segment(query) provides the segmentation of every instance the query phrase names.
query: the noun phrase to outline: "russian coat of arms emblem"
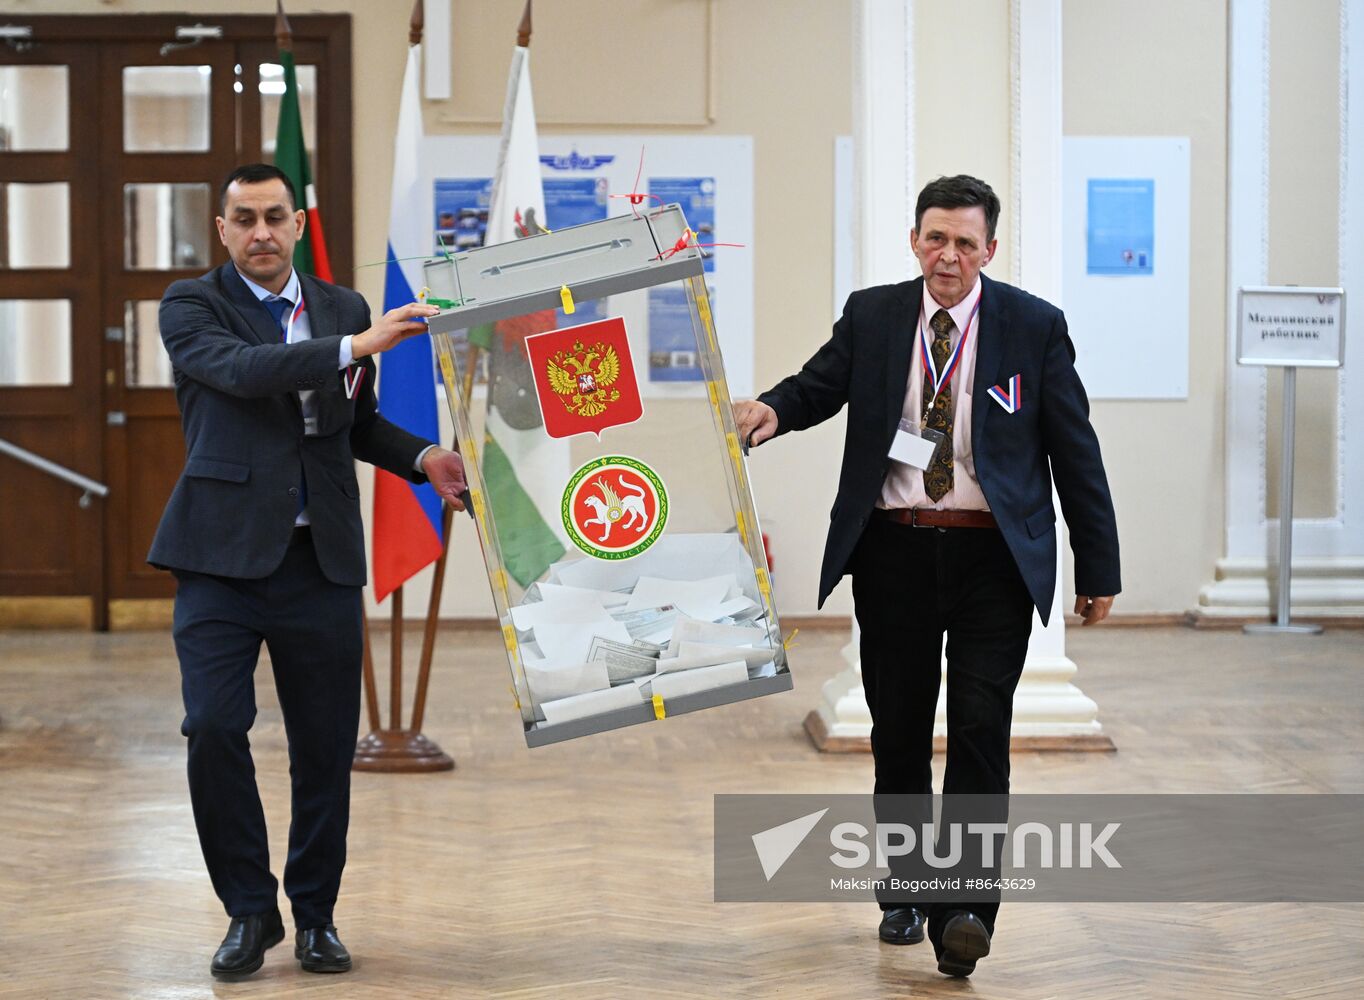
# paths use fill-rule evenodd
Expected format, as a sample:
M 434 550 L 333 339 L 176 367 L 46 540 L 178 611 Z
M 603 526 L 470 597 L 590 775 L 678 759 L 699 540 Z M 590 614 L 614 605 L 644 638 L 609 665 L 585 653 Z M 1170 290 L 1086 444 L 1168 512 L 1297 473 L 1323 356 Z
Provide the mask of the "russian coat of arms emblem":
M 546 433 L 556 439 L 584 433 L 600 434 L 607 427 L 631 423 L 641 418 L 643 406 L 624 321 L 618 317 L 528 336 L 525 341 Z
M 559 396 L 567 411 L 581 417 L 594 417 L 605 412 L 610 404 L 620 401 L 620 390 L 613 387 L 620 375 L 620 359 L 615 349 L 601 342 L 586 347 L 581 341 L 575 341 L 571 348 L 558 350 L 546 362 L 546 372 L 550 387 Z

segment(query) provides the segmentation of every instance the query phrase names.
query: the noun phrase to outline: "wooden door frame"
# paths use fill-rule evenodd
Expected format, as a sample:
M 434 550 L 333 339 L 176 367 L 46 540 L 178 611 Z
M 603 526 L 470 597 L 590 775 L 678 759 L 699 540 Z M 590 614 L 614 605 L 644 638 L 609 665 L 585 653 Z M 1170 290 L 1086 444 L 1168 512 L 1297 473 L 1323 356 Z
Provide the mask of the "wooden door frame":
M 80 346 L 100 341 L 99 288 L 80 267 L 84 237 L 98 244 L 100 218 L 97 200 L 87 194 L 98 185 L 98 101 L 80 102 L 77 95 L 97 92 L 97 66 L 83 46 L 59 39 L 27 49 L 5 51 L 5 65 L 63 65 L 67 66 L 68 144 L 64 151 L 4 151 L 2 179 L 8 183 L 38 183 L 61 181 L 68 183 L 68 263 L 66 268 L 40 268 L 0 271 L 0 299 L 64 299 L 70 301 L 71 381 L 67 386 L 6 386 L 7 405 L 0 417 L 18 420 L 70 419 L 69 453 L 42 455 L 98 481 L 104 480 L 100 351 L 81 351 Z M 72 554 L 69 571 L 56 569 L 10 580 L 34 599 L 13 595 L 4 598 L 20 608 L 15 617 L 25 621 L 36 604 L 36 621 L 85 622 L 101 628 L 105 596 L 102 554 L 104 537 L 103 513 L 98 503 L 78 513 L 70 542 Z M 72 490 L 69 500 L 74 507 L 78 495 Z
M 254 88 L 259 72 L 244 54 L 273 56 L 274 16 L 186 14 L 25 15 L 11 12 L 5 22 L 30 27 L 32 47 L 9 56 L 12 64 L 45 64 L 61 51 L 86 48 L 85 59 L 69 59 L 70 144 L 65 153 L 4 153 L 10 164 L 4 178 L 17 182 L 54 179 L 57 164 L 71 179 L 71 267 L 66 272 L 0 271 L 0 291 L 9 294 L 47 279 L 46 296 L 72 299 L 72 385 L 68 388 L 21 388 L 23 405 L 39 414 L 53 412 L 69 413 L 75 427 L 73 445 L 83 460 L 76 466 L 86 475 L 108 482 L 127 445 L 116 428 L 105 427 L 105 412 L 134 404 L 126 385 L 122 344 L 105 340 L 105 326 L 122 326 L 124 291 L 103 288 L 75 265 L 80 246 L 93 237 L 102 265 L 122 268 L 122 198 L 102 207 L 93 193 L 100 190 L 101 162 L 98 154 L 101 113 L 110 118 L 108 101 L 121 100 L 121 88 L 101 87 L 101 43 L 171 43 L 178 27 L 200 24 L 222 29 L 213 45 L 230 44 L 243 69 L 239 81 Z M 354 280 L 354 196 L 352 118 L 352 32 L 350 15 L 295 15 L 291 20 L 297 62 L 317 65 L 317 119 L 313 145 L 319 202 L 334 279 L 348 287 Z M 81 546 L 68 592 L 91 595 L 93 627 L 108 629 L 113 572 L 127 572 L 127 558 L 113 559 L 110 542 L 128 529 L 113 516 L 120 503 L 108 503 L 92 513 L 94 543 Z M 259 96 L 253 89 L 249 99 L 234 100 L 237 159 L 256 158 L 260 147 Z M 195 47 L 180 47 L 162 62 L 167 65 L 193 63 Z M 119 384 L 106 386 L 104 372 L 114 366 Z M 137 180 L 178 179 L 141 171 Z
M 354 279 L 354 192 L 352 122 L 352 28 L 350 14 L 299 14 L 289 16 L 295 43 L 320 43 L 326 59 L 306 60 L 318 66 L 318 111 L 315 174 L 325 182 L 318 192 L 319 207 L 328 234 L 328 250 L 335 281 L 350 288 Z M 13 12 L 4 19 L 9 23 L 31 27 L 35 55 L 45 45 L 84 41 L 172 41 L 177 27 L 199 24 L 222 28 L 222 42 L 249 43 L 274 38 L 275 16 L 187 14 L 36 15 L 28 17 Z M 243 127 L 242 140 L 249 138 L 249 127 L 259 135 L 259 123 Z M 335 87 L 340 81 L 350 82 L 351 86 Z M 193 53 L 192 47 L 177 51 Z
M 145 558 L 155 501 L 148 502 L 149 482 L 138 479 L 138 462 L 145 462 L 149 440 L 158 451 L 165 446 L 167 459 L 184 453 L 178 444 L 180 421 L 172 387 L 128 385 L 128 353 L 124 309 L 126 301 L 159 301 L 171 281 L 195 277 L 227 260 L 226 250 L 210 236 L 205 266 L 139 270 L 126 267 L 125 184 L 202 183 L 208 187 L 212 205 L 220 182 L 238 163 L 238 126 L 233 67 L 238 46 L 220 39 L 160 55 L 158 39 L 105 39 L 99 50 L 99 91 L 106 103 L 99 120 L 103 238 L 100 242 L 101 320 L 106 330 L 123 332 L 119 338 L 103 338 L 105 410 L 123 413 L 121 426 L 106 426 L 103 441 L 111 492 L 105 504 L 104 578 L 107 616 L 112 627 L 167 624 L 171 613 L 167 601 L 175 585 L 165 573 L 147 565 Z M 184 67 L 210 65 L 208 113 L 209 140 L 205 151 L 125 152 L 124 71 L 126 67 Z

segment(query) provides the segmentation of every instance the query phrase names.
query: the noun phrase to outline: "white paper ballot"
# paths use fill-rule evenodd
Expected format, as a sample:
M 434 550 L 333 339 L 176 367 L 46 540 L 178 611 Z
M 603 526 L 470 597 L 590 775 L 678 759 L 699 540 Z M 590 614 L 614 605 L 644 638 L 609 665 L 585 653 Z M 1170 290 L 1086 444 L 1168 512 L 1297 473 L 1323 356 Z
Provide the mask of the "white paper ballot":
M 543 601 L 548 602 L 555 602 L 563 600 L 576 600 L 589 597 L 607 609 L 622 607 L 628 602 L 630 595 L 626 593 L 557 584 L 546 582 L 542 582 L 536 585 Z
M 678 655 L 679 644 L 684 641 L 690 641 L 729 646 L 746 646 L 768 643 L 768 631 L 764 628 L 718 624 L 689 618 L 680 618 L 675 622 L 668 649 L 661 655 L 665 658 Z
M 718 618 L 731 617 L 748 618 L 757 617 L 754 613 L 760 610 L 761 606 L 756 602 L 743 595 L 727 600 L 718 607 L 719 614 L 714 617 Z
M 655 670 L 650 676 L 718 665 L 734 661 L 737 655 L 743 651 L 743 647 L 707 647 L 713 649 L 723 649 L 725 653 L 694 653 L 683 656 L 657 659 Z
M 690 617 L 708 620 L 721 616 L 716 612 L 725 602 L 732 588 L 737 589 L 735 577 L 731 574 L 696 580 L 682 580 L 645 576 L 640 577 L 626 606 L 627 611 L 671 604 Z
M 715 688 L 748 682 L 748 670 L 743 660 L 689 670 L 670 672 L 653 676 L 651 685 L 652 695 L 661 695 L 665 701 L 669 698 Z
M 633 707 L 642 704 L 640 690 L 633 683 L 542 703 L 540 707 L 544 714 L 547 724 L 554 725 L 623 708 Z
M 776 665 L 774 661 L 769 661 L 756 669 L 750 668 L 749 673 L 750 679 L 756 679 L 776 676 L 777 670 Z
M 560 598 L 512 607 L 510 613 L 513 623 L 518 630 L 525 631 L 543 624 L 582 624 L 599 621 L 611 621 L 610 615 L 596 598 L 580 595 L 569 598 Z
M 921 469 L 926 469 L 931 462 L 937 446 L 934 442 L 925 439 L 917 434 L 901 428 L 897 430 L 888 454 L 891 459 Z
M 626 643 L 631 642 L 631 636 L 624 625 L 607 617 L 604 621 L 568 624 L 550 623 L 538 625 L 533 629 L 535 640 L 546 659 L 561 662 L 586 662 L 593 638 L 598 636 Z
M 539 704 L 609 687 L 609 675 L 605 662 L 561 664 L 546 660 L 540 661 L 524 658 L 523 663 L 527 683 L 535 702 Z
M 749 667 L 756 667 L 773 659 L 774 651 L 770 646 L 765 645 L 758 647 L 739 647 L 684 641 L 679 644 L 677 659 L 684 659 L 704 657 L 715 657 L 712 662 L 719 663 L 742 657 Z
M 645 552 L 627 561 L 605 561 L 583 556 L 563 560 L 550 567 L 548 581 L 554 584 L 611 591 L 633 588 L 642 575 L 686 581 L 702 580 L 720 574 L 731 574 L 737 579 L 744 594 L 754 600 L 759 599 L 751 558 L 737 533 L 679 533 L 667 533 Z

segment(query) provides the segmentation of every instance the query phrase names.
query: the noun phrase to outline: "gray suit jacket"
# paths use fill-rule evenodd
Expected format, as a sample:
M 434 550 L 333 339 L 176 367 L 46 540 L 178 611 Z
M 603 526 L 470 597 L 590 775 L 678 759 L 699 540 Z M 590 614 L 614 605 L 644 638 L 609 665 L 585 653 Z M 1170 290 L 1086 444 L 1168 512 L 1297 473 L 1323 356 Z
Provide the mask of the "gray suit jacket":
M 341 337 L 365 331 L 370 324 L 369 309 L 360 294 L 300 274 L 313 339 L 283 345 L 277 324 L 229 262 L 199 278 L 176 281 L 167 290 L 160 304 L 160 333 L 172 363 L 187 452 L 185 467 L 163 513 L 147 560 L 154 566 L 238 578 L 264 578 L 280 564 L 290 541 L 304 475 L 314 545 L 323 574 L 334 583 L 362 587 L 367 579 L 363 529 L 354 460 L 359 458 L 415 483 L 427 481 L 412 465 L 427 442 L 386 421 L 377 411 L 374 357 L 355 362 L 365 372 L 355 399 L 347 399 L 338 365 Z M 317 390 L 318 434 L 306 437 L 297 391 Z

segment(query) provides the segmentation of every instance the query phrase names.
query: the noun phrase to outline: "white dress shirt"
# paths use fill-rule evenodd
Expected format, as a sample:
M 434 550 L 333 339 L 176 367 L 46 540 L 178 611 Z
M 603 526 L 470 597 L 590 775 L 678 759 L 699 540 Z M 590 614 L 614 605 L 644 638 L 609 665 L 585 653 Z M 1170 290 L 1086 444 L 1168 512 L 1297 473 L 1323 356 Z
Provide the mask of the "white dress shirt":
M 952 400 L 953 487 L 936 503 L 930 499 L 924 487 L 922 470 L 893 460 L 884 482 L 878 506 L 884 508 L 919 508 L 973 510 L 989 510 L 975 474 L 971 436 L 972 395 L 979 325 L 982 317 L 977 313 L 957 367 L 950 380 Z M 924 369 L 919 341 L 921 324 L 932 335 L 928 322 L 943 307 L 934 300 L 925 281 L 923 289 L 922 310 L 914 319 L 913 335 L 915 339 L 902 414 L 912 424 L 920 424 L 922 416 Z M 978 276 L 975 286 L 958 304 L 947 310 L 954 324 L 949 338 L 954 349 L 960 341 L 971 313 L 981 293 L 981 282 Z

